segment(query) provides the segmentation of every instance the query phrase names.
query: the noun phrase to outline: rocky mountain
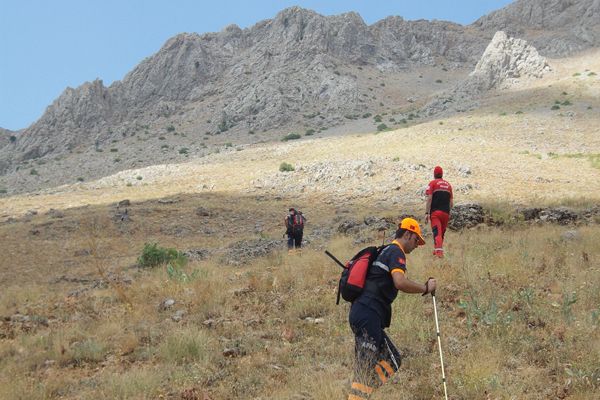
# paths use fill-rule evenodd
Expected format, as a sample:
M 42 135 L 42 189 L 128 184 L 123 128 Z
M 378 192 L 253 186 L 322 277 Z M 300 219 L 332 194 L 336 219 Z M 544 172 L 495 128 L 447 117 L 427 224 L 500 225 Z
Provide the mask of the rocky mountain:
M 299 7 L 286 8 L 274 17 L 243 30 L 233 24 L 217 33 L 184 33 L 169 39 L 158 52 L 144 60 L 121 80 L 107 87 L 98 79 L 75 88 L 67 88 L 47 109 L 41 118 L 21 133 L 13 145 L 0 147 L 0 180 L 9 186 L 42 187 L 72 181 L 72 173 L 44 179 L 23 172 L 28 163 L 61 161 L 60 169 L 93 178 L 127 168 L 176 161 L 180 155 L 203 156 L 218 146 L 277 139 L 289 131 L 320 132 L 331 127 L 392 110 L 415 110 L 437 92 L 466 77 L 478 61 L 496 31 L 502 28 L 530 41 L 545 54 L 564 54 L 598 45 L 597 24 L 593 24 L 600 0 L 558 1 L 520 0 L 467 26 L 441 21 L 407 21 L 400 17 L 390 17 L 368 26 L 356 12 L 327 17 Z M 490 66 L 499 60 L 490 60 L 485 70 L 494 75 L 498 71 Z M 119 152 L 120 157 L 109 155 L 104 151 Z M 377 126 L 367 120 L 366 128 Z M 517 63 L 529 62 L 527 57 Z
M 526 39 L 544 55 L 554 57 L 570 55 L 575 52 L 598 46 L 600 42 L 600 0 L 519 0 L 502 9 L 491 13 L 478 19 L 472 26 L 487 32 L 505 31 L 510 35 Z

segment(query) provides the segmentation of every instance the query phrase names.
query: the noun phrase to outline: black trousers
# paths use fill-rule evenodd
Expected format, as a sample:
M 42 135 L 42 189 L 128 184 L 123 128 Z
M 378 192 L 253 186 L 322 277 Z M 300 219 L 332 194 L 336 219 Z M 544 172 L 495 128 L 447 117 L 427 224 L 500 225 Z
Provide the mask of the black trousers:
M 303 231 L 292 231 L 287 233 L 288 239 L 288 248 L 290 249 L 295 247 L 296 248 L 300 248 L 302 247 L 302 243 Z
M 401 364 L 401 355 L 384 330 L 382 319 L 376 311 L 361 303 L 355 302 L 351 308 L 349 318 L 350 327 L 355 335 L 355 365 L 353 381 L 348 399 L 352 400 L 367 399 L 374 390 L 385 383 L 399 368 Z

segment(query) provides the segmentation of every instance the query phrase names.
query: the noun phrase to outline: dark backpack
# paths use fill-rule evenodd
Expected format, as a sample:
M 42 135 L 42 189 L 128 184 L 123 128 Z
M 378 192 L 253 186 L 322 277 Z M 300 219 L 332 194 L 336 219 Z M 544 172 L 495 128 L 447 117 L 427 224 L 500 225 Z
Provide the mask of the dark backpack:
M 386 246 L 371 246 L 361 250 L 345 264 L 339 281 L 336 304 L 339 304 L 340 294 L 343 299 L 351 303 L 360 296 L 365 287 L 368 270 L 379 255 Z

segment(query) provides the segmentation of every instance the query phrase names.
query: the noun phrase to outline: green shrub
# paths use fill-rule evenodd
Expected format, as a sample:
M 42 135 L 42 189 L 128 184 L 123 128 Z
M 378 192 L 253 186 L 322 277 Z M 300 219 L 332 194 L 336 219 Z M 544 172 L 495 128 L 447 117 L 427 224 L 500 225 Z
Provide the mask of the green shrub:
M 111 147 L 110 152 L 118 152 L 118 149 L 116 148 L 112 148 Z
M 294 166 L 286 162 L 282 162 L 279 167 L 279 171 L 284 172 L 290 172 L 295 170 Z
M 442 80 L 440 79 L 438 79 L 434 82 L 438 83 L 442 83 Z
M 17 139 L 16 136 L 12 135 L 11 135 L 9 139 L 9 140 L 11 143 L 15 143 Z
M 372 114 L 368 112 L 368 113 L 363 114 L 362 117 L 363 118 L 367 118 L 371 117 Z
M 226 144 L 225 142 L 225 146 L 226 148 L 233 147 L 233 144 L 231 142 L 227 142 Z
M 188 148 L 184 148 L 186 147 L 179 149 L 179 154 L 188 154 Z
M 175 249 L 173 248 L 165 248 L 161 247 L 156 243 L 145 243 L 142 253 L 137 259 L 137 263 L 140 267 L 151 268 L 159 266 L 168 263 L 179 267 L 184 265 L 187 261 L 186 257 Z
M 312 136 L 315 132 L 315 130 L 313 129 L 307 129 L 305 133 L 305 136 Z
M 138 175 L 136 178 L 138 180 L 142 180 L 143 178 L 143 177 Z
M 380 115 L 376 115 L 374 118 L 374 122 L 378 123 L 382 122 L 382 117 Z
M 115 158 L 113 161 L 116 163 L 120 162 L 122 160 L 119 158 Z
M 377 130 L 379 131 L 383 131 L 388 129 L 388 126 L 386 124 L 382 123 L 377 126 Z
M 167 132 L 171 132 L 175 131 L 175 127 L 172 125 L 170 125 L 166 128 Z
M 519 110 L 520 111 L 516 111 L 515 114 L 520 115 L 518 114 L 523 114 L 523 111 Z
M 251 135 L 255 134 L 255 131 L 254 130 L 250 130 L 249 129 L 248 134 Z
M 571 76 L 576 77 L 582 75 L 578 72 L 575 73 Z
M 552 106 L 551 109 L 552 110 L 556 110 L 560 109 L 560 106 L 556 104 Z
M 588 73 L 588 76 L 594 76 L 598 75 L 594 72 L 592 71 Z
M 0 194 L 5 194 L 7 193 L 7 189 L 3 188 L 0 188 Z
M 167 139 L 163 136 L 158 137 L 159 140 L 163 140 Z
M 78 177 L 77 180 L 79 182 L 83 182 L 84 180 L 84 178 L 82 177 Z
M 286 141 L 300 139 L 301 137 L 302 136 L 297 133 L 291 133 L 282 138 L 282 141 Z
M 569 101 L 569 100 L 565 100 L 562 104 L 564 106 L 568 106 L 573 104 Z
M 38 171 L 34 168 L 33 167 L 30 171 L 30 175 L 34 175 L 35 176 L 39 175 Z

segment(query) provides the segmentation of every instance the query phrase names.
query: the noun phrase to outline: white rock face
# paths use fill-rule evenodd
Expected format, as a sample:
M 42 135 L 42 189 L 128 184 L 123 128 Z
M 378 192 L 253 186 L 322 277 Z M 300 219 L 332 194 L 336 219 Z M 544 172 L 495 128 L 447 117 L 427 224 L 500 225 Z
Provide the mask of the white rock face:
M 425 115 L 432 115 L 447 111 L 463 111 L 477 106 L 477 99 L 481 97 L 483 93 L 492 89 L 503 89 L 513 84 L 520 78 L 539 78 L 551 70 L 547 60 L 538 53 L 536 49 L 524 40 L 507 36 L 505 32 L 500 31 L 495 34 L 472 72 L 464 81 L 458 83 L 451 89 L 443 93 L 424 107 L 423 111 Z
M 508 37 L 505 32 L 500 31 L 496 33 L 470 76 L 479 80 L 486 90 L 500 86 L 509 79 L 513 78 L 528 77 L 541 78 L 545 72 L 550 71 L 550 67 L 544 57 L 540 56 L 536 49 L 524 40 L 515 38 Z

